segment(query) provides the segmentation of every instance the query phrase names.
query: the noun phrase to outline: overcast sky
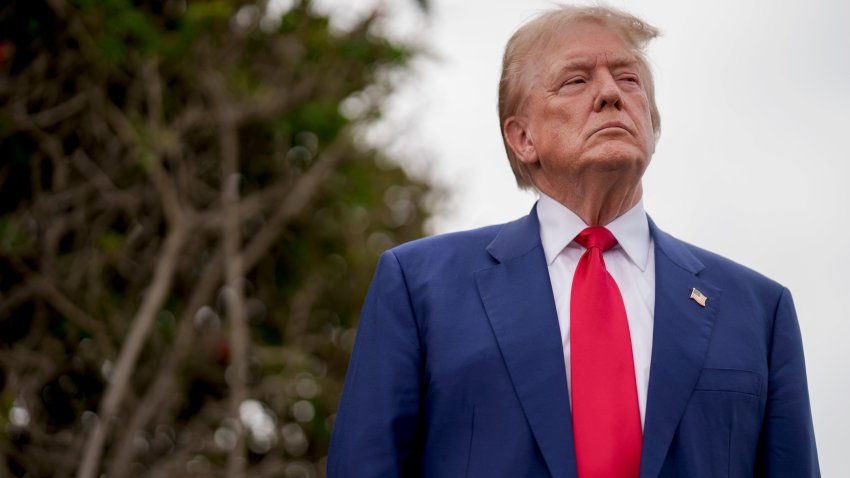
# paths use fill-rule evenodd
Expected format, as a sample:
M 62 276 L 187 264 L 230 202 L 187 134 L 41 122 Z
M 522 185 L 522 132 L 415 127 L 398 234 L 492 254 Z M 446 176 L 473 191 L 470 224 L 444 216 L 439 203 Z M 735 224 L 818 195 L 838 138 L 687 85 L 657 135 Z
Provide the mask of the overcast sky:
M 805 343 L 816 432 L 824 476 L 840 476 L 850 470 L 850 408 L 845 404 L 850 394 L 850 286 L 850 212 L 850 154 L 847 147 L 850 106 L 850 1 L 736 1 L 686 2 L 650 1 L 609 2 L 644 18 L 664 32 L 648 49 L 657 84 L 657 98 L 662 120 L 662 134 L 644 182 L 646 209 L 663 230 L 749 266 L 788 286 L 795 298 Z M 496 91 L 503 48 L 511 33 L 526 19 L 553 3 L 546 1 L 470 0 L 432 0 L 432 15 L 427 25 L 403 16 L 397 22 L 398 28 L 427 47 L 433 55 L 416 63 L 416 74 L 394 101 L 388 123 L 375 133 L 393 140 L 411 169 L 423 172 L 448 188 L 450 200 L 431 224 L 433 233 L 461 230 L 510 220 L 528 213 L 536 197 L 517 190 L 503 151 L 496 111 Z

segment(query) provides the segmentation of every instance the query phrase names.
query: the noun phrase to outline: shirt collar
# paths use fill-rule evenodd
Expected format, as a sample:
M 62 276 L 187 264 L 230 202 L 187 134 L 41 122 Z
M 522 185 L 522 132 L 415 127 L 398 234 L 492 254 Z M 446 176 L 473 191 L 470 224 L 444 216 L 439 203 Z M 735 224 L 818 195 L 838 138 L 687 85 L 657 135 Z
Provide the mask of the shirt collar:
M 550 266 L 557 257 L 573 240 L 582 230 L 588 227 L 581 218 L 568 208 L 547 195 L 541 192 L 537 207 L 540 229 L 541 240 L 547 262 Z M 642 271 L 646 269 L 651 241 L 647 217 L 641 200 L 632 208 L 605 226 L 614 236 L 630 260 Z

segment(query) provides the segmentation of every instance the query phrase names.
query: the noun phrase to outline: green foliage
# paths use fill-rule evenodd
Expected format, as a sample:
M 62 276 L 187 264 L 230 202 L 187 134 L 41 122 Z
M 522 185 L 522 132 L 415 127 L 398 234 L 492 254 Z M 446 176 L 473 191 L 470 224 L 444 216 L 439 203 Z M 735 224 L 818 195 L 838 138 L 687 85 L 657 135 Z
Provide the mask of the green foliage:
M 0 243 L 6 248 L 13 250 L 22 246 L 28 242 L 26 233 L 16 222 L 14 218 L 9 216 L 0 217 Z
M 159 51 L 158 33 L 157 29 L 145 13 L 135 8 L 126 0 L 109 0 L 100 2 L 102 20 L 97 42 L 104 58 L 114 64 L 124 64 L 129 51 L 137 51 L 144 55 L 149 55 Z
M 309 131 L 316 135 L 321 143 L 326 143 L 335 138 L 346 125 L 348 121 L 339 112 L 339 105 L 335 102 L 326 100 L 304 105 L 300 108 L 294 111 L 292 115 L 286 119 L 284 125 L 285 131 Z
M 415 52 L 375 33 L 370 16 L 346 33 L 330 32 L 328 20 L 300 1 L 278 19 L 267 17 L 260 4 L 234 0 L 194 1 L 73 0 L 64 2 L 18 2 L 0 9 L 0 45 L 9 45 L 10 56 L 0 64 L 0 324 L 0 476 L 73 476 L 91 444 L 96 415 L 104 413 L 104 393 L 115 385 L 116 364 L 157 285 L 167 290 L 156 307 L 117 409 L 108 418 L 108 436 L 95 472 L 118 476 L 221 476 L 239 447 L 237 422 L 245 432 L 245 476 L 321 476 L 360 307 L 378 257 L 385 248 L 422 235 L 428 185 L 389 165 L 382 153 L 355 142 L 352 132 L 378 115 L 391 86 L 385 73 L 404 68 Z M 371 98 L 365 114 L 355 118 L 342 115 L 340 105 L 353 94 Z M 237 165 L 239 208 L 225 208 L 228 165 Z M 247 331 L 244 383 L 235 378 L 240 327 Z M 241 290 L 244 321 L 235 324 L 227 306 L 233 286 Z M 223 265 L 238 257 L 245 267 L 236 284 L 227 287 Z M 168 260 L 166 239 L 185 228 L 177 254 Z M 238 256 L 224 254 L 227 233 L 237 235 Z M 167 265 L 172 271 L 166 281 L 155 274 Z M 232 403 L 239 396 L 246 415 L 242 417 Z

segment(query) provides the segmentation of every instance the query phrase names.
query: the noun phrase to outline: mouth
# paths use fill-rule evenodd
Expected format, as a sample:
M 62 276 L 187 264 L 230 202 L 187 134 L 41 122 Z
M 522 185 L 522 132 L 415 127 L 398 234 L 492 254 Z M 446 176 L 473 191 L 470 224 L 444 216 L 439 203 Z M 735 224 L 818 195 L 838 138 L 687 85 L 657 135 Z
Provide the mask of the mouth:
M 616 132 L 616 130 L 622 130 L 631 134 L 631 130 L 622 122 L 618 121 L 608 121 L 597 128 L 590 134 L 592 135 L 601 132 L 606 132 L 610 131 L 612 132 Z

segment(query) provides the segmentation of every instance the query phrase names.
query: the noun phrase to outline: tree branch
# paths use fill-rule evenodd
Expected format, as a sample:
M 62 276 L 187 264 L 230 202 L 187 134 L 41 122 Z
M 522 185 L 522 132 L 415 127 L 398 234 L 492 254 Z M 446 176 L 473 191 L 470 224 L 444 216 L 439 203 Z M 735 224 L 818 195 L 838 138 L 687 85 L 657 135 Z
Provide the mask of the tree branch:
M 218 73 L 207 72 L 204 82 L 216 108 L 221 164 L 221 198 L 223 213 L 221 234 L 222 238 L 225 281 L 224 293 L 227 319 L 230 329 L 229 339 L 232 352 L 230 361 L 229 392 L 229 415 L 239 424 L 239 407 L 247 397 L 249 332 L 245 321 L 244 293 L 242 284 L 243 268 L 242 264 L 239 208 L 239 158 L 237 125 L 235 108 L 230 104 L 223 80 Z M 246 463 L 245 433 L 243 427 L 237 426 L 236 430 L 237 438 L 235 445 L 228 453 L 227 466 L 227 477 L 238 478 L 244 475 Z
M 47 279 L 38 273 L 24 269 L 23 271 L 28 277 L 28 283 L 37 294 L 71 322 L 82 329 L 91 332 L 105 357 L 113 357 L 115 352 L 107 333 L 100 322 L 93 318 L 86 312 L 77 306 L 69 299 Z
M 19 305 L 30 300 L 33 294 L 33 289 L 29 284 L 24 284 L 13 288 L 12 290 L 6 293 L 0 293 L 0 317 L 0 321 L 7 319 L 10 315 L 7 315 Z
M 252 269 L 274 243 L 282 230 L 290 220 L 303 210 L 316 194 L 325 179 L 345 156 L 344 151 L 348 144 L 348 129 L 341 131 L 339 138 L 334 144 L 318 157 L 311 168 L 299 177 L 289 193 L 274 214 L 262 229 L 257 233 L 244 250 L 243 266 L 248 270 Z
M 94 421 L 77 474 L 77 478 L 93 478 L 98 470 L 103 447 L 113 421 L 117 416 L 118 407 L 128 391 L 130 379 L 141 349 L 149 334 L 157 314 L 170 291 L 179 256 L 185 242 L 190 225 L 185 222 L 176 222 L 168 233 L 156 266 L 150 287 L 132 323 L 131 328 L 123 345 L 98 410 L 98 419 Z
M 176 383 L 177 370 L 192 350 L 191 344 L 193 336 L 195 314 L 213 294 L 216 286 L 221 281 L 222 269 L 221 258 L 222 252 L 218 250 L 199 275 L 200 280 L 194 289 L 180 319 L 173 346 L 158 370 L 153 384 L 149 386 L 130 419 L 122 430 L 123 435 L 118 441 L 117 450 L 111 462 L 109 476 L 118 476 L 126 469 L 133 457 L 133 440 L 141 429 L 153 418 L 156 413 L 164 408 L 164 401 Z
M 83 109 L 86 105 L 87 101 L 85 92 L 80 92 L 66 101 L 49 109 L 43 110 L 30 116 L 32 123 L 39 128 L 48 128 L 53 125 L 66 120 Z

